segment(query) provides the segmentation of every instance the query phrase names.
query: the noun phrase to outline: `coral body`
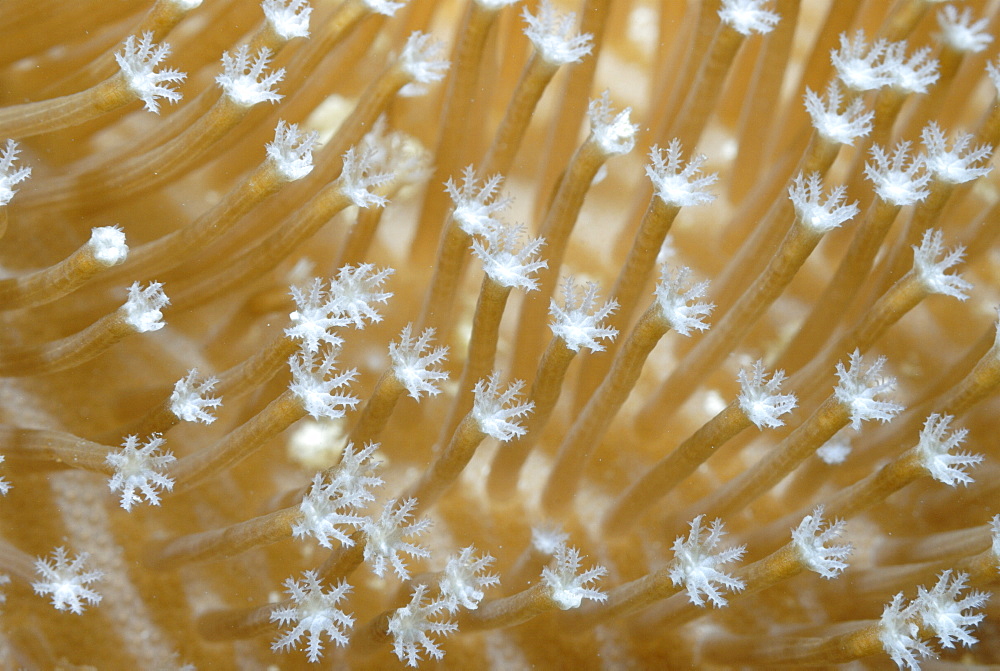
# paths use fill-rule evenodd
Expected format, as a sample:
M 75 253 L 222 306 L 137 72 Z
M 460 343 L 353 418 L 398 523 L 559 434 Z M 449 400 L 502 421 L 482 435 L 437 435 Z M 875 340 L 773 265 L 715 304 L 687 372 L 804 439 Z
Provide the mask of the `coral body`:
M 1000 665 L 1000 608 L 990 594 L 1000 576 L 1000 394 L 998 187 L 991 154 L 1000 137 L 1000 67 L 992 34 L 1000 15 L 997 2 L 726 0 L 663 3 L 650 0 L 175 0 L 46 2 L 0 2 L 0 643 L 0 668 L 395 668 L 433 664 L 454 668 L 696 668 L 920 664 L 928 658 Z

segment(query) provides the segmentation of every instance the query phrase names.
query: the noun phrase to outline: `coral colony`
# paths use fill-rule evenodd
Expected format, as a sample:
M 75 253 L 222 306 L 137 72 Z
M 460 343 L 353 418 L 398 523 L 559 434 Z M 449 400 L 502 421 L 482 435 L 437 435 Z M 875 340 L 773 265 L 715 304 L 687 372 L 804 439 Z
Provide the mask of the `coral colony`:
M 828 667 L 916 669 L 934 659 L 981 668 L 1000 663 L 1000 606 L 991 594 L 1000 575 L 1000 338 L 1000 197 L 991 155 L 1000 137 L 999 2 L 736 0 L 76 0 L 5 0 L 0 10 L 0 668 L 393 668 L 442 665 L 460 669 Z

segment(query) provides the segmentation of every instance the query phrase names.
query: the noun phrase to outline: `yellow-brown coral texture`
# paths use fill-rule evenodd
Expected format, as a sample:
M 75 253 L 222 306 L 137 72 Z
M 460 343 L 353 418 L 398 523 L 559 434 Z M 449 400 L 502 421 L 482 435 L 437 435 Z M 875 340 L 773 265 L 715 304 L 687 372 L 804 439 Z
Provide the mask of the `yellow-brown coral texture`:
M 411 0 L 6 1 L 0 4 L 0 524 L 0 668 L 399 668 L 708 668 L 848 665 L 913 668 L 932 658 L 984 665 L 1000 663 L 1000 613 L 992 596 L 1000 562 L 998 490 L 997 185 L 991 154 L 1000 134 L 997 2 L 737 0 Z

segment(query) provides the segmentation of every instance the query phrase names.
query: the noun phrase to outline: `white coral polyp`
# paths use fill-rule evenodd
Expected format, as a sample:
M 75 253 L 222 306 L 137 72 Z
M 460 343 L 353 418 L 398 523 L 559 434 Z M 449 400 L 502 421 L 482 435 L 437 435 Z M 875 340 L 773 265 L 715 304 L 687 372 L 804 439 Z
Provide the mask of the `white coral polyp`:
M 80 553 L 71 560 L 64 547 L 57 547 L 50 558 L 35 558 L 35 569 L 40 579 L 32 583 L 33 590 L 40 596 L 51 595 L 52 605 L 58 610 L 68 610 L 75 614 L 82 614 L 86 603 L 93 605 L 99 604 L 103 597 L 88 585 L 103 578 L 103 571 L 87 569 L 88 553 Z
M 123 308 L 125 321 L 139 333 L 162 329 L 165 324 L 162 320 L 161 308 L 169 304 L 169 300 L 162 290 L 162 284 L 158 282 L 152 282 L 144 288 L 137 281 L 128 288 L 128 299 Z
M 338 524 L 357 528 L 370 521 L 369 517 L 359 514 L 375 497 L 371 490 L 382 485 L 383 481 L 376 474 L 381 462 L 372 460 L 372 456 L 379 447 L 379 443 L 369 443 L 357 452 L 350 442 L 344 449 L 341 463 L 336 467 L 315 475 L 310 489 L 300 504 L 300 517 L 293 523 L 292 532 L 295 537 L 313 536 L 323 547 L 333 548 L 332 539 L 350 548 L 355 542 Z
M 992 43 L 993 37 L 988 33 L 989 18 L 983 18 L 974 22 L 971 8 L 966 8 L 960 13 L 954 5 L 947 5 L 937 15 L 937 21 L 941 31 L 942 40 L 954 50 L 963 52 L 976 53 L 983 51 Z
M 168 467 L 177 460 L 172 453 L 160 449 L 165 442 L 159 434 L 153 434 L 140 446 L 137 435 L 128 436 L 119 451 L 110 453 L 106 457 L 106 463 L 116 470 L 109 482 L 109 489 L 113 492 L 121 492 L 120 505 L 127 511 L 131 511 L 133 505 L 142 501 L 141 493 L 150 505 L 160 505 L 159 490 L 172 491 L 174 481 L 165 472 Z
M 362 208 L 383 207 L 388 204 L 388 199 L 377 190 L 390 182 L 394 177 L 393 172 L 384 172 L 381 159 L 383 155 L 379 150 L 371 147 L 351 147 L 343 156 L 343 167 L 340 178 L 341 190 L 355 206 Z
M 476 610 L 485 595 L 483 589 L 500 584 L 499 575 L 484 572 L 496 561 L 489 553 L 479 557 L 475 556 L 476 548 L 470 545 L 449 558 L 438 585 L 445 605 L 450 613 L 456 613 L 462 608 L 469 610 Z
M 473 251 L 482 261 L 485 273 L 498 284 L 504 287 L 533 291 L 538 289 L 538 281 L 535 276 L 538 271 L 547 267 L 547 262 L 539 259 L 539 254 L 544 242 L 543 238 L 523 239 L 524 227 L 499 224 L 485 234 L 483 240 L 475 239 L 472 244 Z
M 691 602 L 698 606 L 704 606 L 707 598 L 715 607 L 727 606 L 727 602 L 719 588 L 725 588 L 731 591 L 741 591 L 745 586 L 744 582 L 717 568 L 722 565 L 740 559 L 745 552 L 745 546 L 734 547 L 723 550 L 715 551 L 721 539 L 725 534 L 723 522 L 716 518 L 707 529 L 702 526 L 704 515 L 700 515 L 690 522 L 690 531 L 687 538 L 680 536 L 676 538 L 673 545 L 674 559 L 668 571 L 669 577 L 675 586 L 684 585 Z
M 854 430 L 859 430 L 862 421 L 876 419 L 883 422 L 889 421 L 903 410 L 903 406 L 890 401 L 882 401 L 879 397 L 892 391 L 895 386 L 895 379 L 891 377 L 882 377 L 881 372 L 886 360 L 885 357 L 879 357 L 866 369 L 860 351 L 856 349 L 849 358 L 849 366 L 845 367 L 842 362 L 838 362 L 836 369 L 839 382 L 835 390 L 835 397 L 849 409 L 851 425 Z
M 482 432 L 503 443 L 526 434 L 526 429 L 513 420 L 528 414 L 534 407 L 534 402 L 520 403 L 518 397 L 525 383 L 520 380 L 513 381 L 506 390 L 501 390 L 500 373 L 494 372 L 489 378 L 478 381 L 474 389 L 475 399 L 472 415 Z
M 963 301 L 968 298 L 967 292 L 973 288 L 971 284 L 956 274 L 946 274 L 948 270 L 962 261 L 964 257 L 964 247 L 959 246 L 951 250 L 944 249 L 942 232 L 935 229 L 928 229 L 924 234 L 921 244 L 914 247 L 914 269 L 927 292 L 949 295 Z
M 688 337 L 693 330 L 706 331 L 710 326 L 702 321 L 702 317 L 707 317 L 714 308 L 714 304 L 693 302 L 706 294 L 709 285 L 708 280 L 691 285 L 689 279 L 691 272 L 690 268 L 671 269 L 665 266 L 661 272 L 661 278 L 655 289 L 656 300 L 662 317 L 675 332 Z
M 821 504 L 815 508 L 810 515 L 805 516 L 802 521 L 792 532 L 793 543 L 804 565 L 824 578 L 831 579 L 836 577 L 848 567 L 847 563 L 843 561 L 852 551 L 852 545 L 827 545 L 833 540 L 837 538 L 843 533 L 845 525 L 844 520 L 837 520 L 830 524 L 824 524 L 823 516 L 824 508 Z
M 206 396 L 218 383 L 218 379 L 214 377 L 204 379 L 200 378 L 197 369 L 190 369 L 185 377 L 179 380 L 175 384 L 169 400 L 171 410 L 179 420 L 190 422 L 200 422 L 208 425 L 215 421 L 215 417 L 208 412 L 209 409 L 219 407 L 222 403 L 221 399 Z
M 20 151 L 18 143 L 9 138 L 0 153 L 0 206 L 7 205 L 18 191 L 11 188 L 31 176 L 31 169 L 26 167 L 15 168 L 14 164 Z
M 274 32 L 284 40 L 290 40 L 296 37 L 309 37 L 309 22 L 312 9 L 307 0 L 265 0 L 262 5 L 264 13 Z
M 388 267 L 378 268 L 374 264 L 363 263 L 356 265 L 345 265 L 338 269 L 336 278 L 330 280 L 330 308 L 346 318 L 348 324 L 358 329 L 363 328 L 367 322 L 376 323 L 381 321 L 382 317 L 377 308 L 378 304 L 385 304 L 393 294 L 383 290 L 383 284 L 396 271 Z
M 576 29 L 576 15 L 572 13 L 562 14 L 556 11 L 549 0 L 542 0 L 537 9 L 537 15 L 533 15 L 525 8 L 521 16 L 528 25 L 524 32 L 535 47 L 539 55 L 549 64 L 557 66 L 578 62 L 592 51 L 593 39 L 589 33 L 579 34 Z
M 126 38 L 122 51 L 115 54 L 115 58 L 130 90 L 143 101 L 147 110 L 155 113 L 159 112 L 158 98 L 162 98 L 171 103 L 177 103 L 182 97 L 180 93 L 164 85 L 164 83 L 178 83 L 186 79 L 186 74 L 173 69 L 157 71 L 153 69 L 169 55 L 170 47 L 166 44 L 156 44 L 152 42 L 153 32 L 145 31 L 138 43 L 134 35 Z
M 393 373 L 412 398 L 419 400 L 423 393 L 433 396 L 441 392 L 436 384 L 448 379 L 448 373 L 438 368 L 438 364 L 443 363 L 447 356 L 448 347 L 430 348 L 434 333 L 434 328 L 425 329 L 417 339 L 412 336 L 412 324 L 407 324 L 401 334 L 399 343 L 394 342 L 389 345 L 390 358 L 393 364 Z
M 616 114 L 611 104 L 609 92 L 605 90 L 600 97 L 591 101 L 588 108 L 588 114 L 591 126 L 591 133 L 595 141 L 604 153 L 609 156 L 622 155 L 630 152 L 634 147 L 639 126 L 630 122 L 631 106 Z
M 844 205 L 846 188 L 842 186 L 834 187 L 824 201 L 822 177 L 819 173 L 814 172 L 805 177 L 802 173 L 798 174 L 789 190 L 790 198 L 799 220 L 806 226 L 817 233 L 825 233 L 838 227 L 858 214 L 859 210 L 857 202 Z
M 741 408 L 749 420 L 759 428 L 778 428 L 785 423 L 778 418 L 796 408 L 797 400 L 793 394 L 779 394 L 781 384 L 784 379 L 784 371 L 780 370 L 774 372 L 770 380 L 766 380 L 763 360 L 757 360 L 749 372 L 744 368 L 737 374 L 741 390 L 738 400 Z
M 446 52 L 444 43 L 434 39 L 431 35 L 417 31 L 411 34 L 407 40 L 400 58 L 403 69 L 411 77 L 413 81 L 422 84 L 427 84 L 439 81 L 444 78 L 450 63 L 443 57 Z
M 926 420 L 916 449 L 923 465 L 934 479 L 953 487 L 959 484 L 967 485 L 973 482 L 973 478 L 962 469 L 972 467 L 983 461 L 983 456 L 961 452 L 951 453 L 963 444 L 968 431 L 960 428 L 949 433 L 950 424 L 953 419 L 950 415 L 931 414 Z
M 394 15 L 396 11 L 404 6 L 406 2 L 398 2 L 390 0 L 363 0 L 362 4 L 371 11 L 375 13 L 390 17 Z
M 986 614 L 970 612 L 982 608 L 989 599 L 990 594 L 975 590 L 964 596 L 960 596 L 966 587 L 969 576 L 964 573 L 956 573 L 953 579 L 951 569 L 942 572 L 937 583 L 929 590 L 922 586 L 918 588 L 918 596 L 916 600 L 920 619 L 923 626 L 933 632 L 943 648 L 954 648 L 956 641 L 969 648 L 978 641 L 970 632 L 984 620 Z
M 273 610 L 269 616 L 271 621 L 283 626 L 291 624 L 291 628 L 272 643 L 272 651 L 298 648 L 300 639 L 305 635 L 308 660 L 313 663 L 319 662 L 322 656 L 322 638 L 324 634 L 337 645 L 343 646 L 348 644 L 347 632 L 354 625 L 354 618 L 336 606 L 351 591 L 351 586 L 343 581 L 325 591 L 316 572 L 307 570 L 299 582 L 290 577 L 283 582 L 291 604 Z
M 487 179 L 479 187 L 475 168 L 470 165 L 463 170 L 463 175 L 460 183 L 450 177 L 445 187 L 454 204 L 452 216 L 463 231 L 469 235 L 485 235 L 499 224 L 496 215 L 509 207 L 512 201 L 511 197 L 501 194 L 500 189 L 503 183 L 503 175 L 497 174 Z
M 288 360 L 292 375 L 292 382 L 288 389 L 297 397 L 305 411 L 315 419 L 338 419 L 343 416 L 348 408 L 354 408 L 360 400 L 356 397 L 342 393 L 335 393 L 334 390 L 347 387 L 357 375 L 357 371 L 353 369 L 338 374 L 335 369 L 336 359 L 335 353 L 329 350 L 324 353 L 313 354 L 301 349 Z
M 866 162 L 864 170 L 866 177 L 871 181 L 878 196 L 889 204 L 902 207 L 922 201 L 931 193 L 926 187 L 930 180 L 932 174 L 926 170 L 926 157 L 922 155 L 910 158 L 909 154 L 910 142 L 903 141 L 898 143 L 891 154 L 876 145 L 871 148 L 872 162 Z
M 717 181 L 718 177 L 717 173 L 701 175 L 701 167 L 707 159 L 706 155 L 699 154 L 694 156 L 685 164 L 681 159 L 682 148 L 679 139 L 673 138 L 665 151 L 656 146 L 652 147 L 649 154 L 651 164 L 646 167 L 646 173 L 653 185 L 655 193 L 665 204 L 676 207 L 688 207 L 711 203 L 716 197 L 705 189 Z
M 918 606 L 914 603 L 906 604 L 902 593 L 897 593 L 889 605 L 885 606 L 879 622 L 879 638 L 885 651 L 899 667 L 914 670 L 920 670 L 919 658 L 933 656 L 933 651 L 921 637 L 920 628 L 915 621 Z
M 618 303 L 613 299 L 606 301 L 602 306 L 597 305 L 598 287 L 597 282 L 589 282 L 580 293 L 572 277 L 566 277 L 563 283 L 564 306 L 560 307 L 554 299 L 550 300 L 549 312 L 554 320 L 550 327 L 554 335 L 562 339 L 568 349 L 578 353 L 584 347 L 596 352 L 605 350 L 604 345 L 599 341 L 604 339 L 613 340 L 617 335 L 618 331 L 601 323 L 617 309 Z
M 378 520 L 367 520 L 361 525 L 366 538 L 364 558 L 374 574 L 382 578 L 390 566 L 399 578 L 403 580 L 409 579 L 410 575 L 402 556 L 404 554 L 414 557 L 425 558 L 430 556 L 430 551 L 405 539 L 423 534 L 431 527 L 431 521 L 426 518 L 410 521 L 418 500 L 413 498 L 388 502 Z
M 420 653 L 421 649 L 429 656 L 436 660 L 443 659 L 444 652 L 428 633 L 445 636 L 459 629 L 456 623 L 433 620 L 447 608 L 445 602 L 440 599 L 432 599 L 425 603 L 426 585 L 418 584 L 414 587 L 409 604 L 393 612 L 388 621 L 387 628 L 393 639 L 394 652 L 399 660 L 411 667 L 417 667 L 421 658 Z
M 475 0 L 475 3 L 487 10 L 496 11 L 506 6 L 515 4 L 521 0 Z
M 550 596 L 560 609 L 565 610 L 579 608 L 584 598 L 604 603 L 608 596 L 596 588 L 586 586 L 597 581 L 608 573 L 604 566 L 598 565 L 580 573 L 582 558 L 577 548 L 561 544 L 556 549 L 553 564 L 543 569 L 542 581 L 550 589 Z
M 333 540 L 347 547 L 353 546 L 354 542 L 342 526 L 358 528 L 366 518 L 353 512 L 365 504 L 364 497 L 357 493 L 352 496 L 350 492 L 345 491 L 336 480 L 329 482 L 323 473 L 315 475 L 308 493 L 304 496 L 300 505 L 300 517 L 292 524 L 292 535 L 297 538 L 312 536 L 324 548 L 333 549 Z
M 845 33 L 840 35 L 840 47 L 831 54 L 831 60 L 841 81 L 850 89 L 857 92 L 863 92 L 880 88 L 893 83 L 890 68 L 885 62 L 885 56 L 890 44 L 885 40 L 878 40 L 869 48 L 863 29 L 857 31 L 852 38 Z
M 117 226 L 93 227 L 88 243 L 94 259 L 103 266 L 110 267 L 122 263 L 127 257 L 129 249 L 126 243 L 125 236 L 121 228 Z
M 230 99 L 240 106 L 249 107 L 262 102 L 279 102 L 282 97 L 271 89 L 284 78 L 285 72 L 283 68 L 269 73 L 267 67 L 270 62 L 272 53 L 269 48 L 261 48 L 253 58 L 250 57 L 248 45 L 241 45 L 231 56 L 228 51 L 222 55 L 223 73 L 216 77 L 216 81 Z
M 776 26 L 780 19 L 779 15 L 763 8 L 767 4 L 767 0 L 723 0 L 722 7 L 718 13 L 723 22 L 737 32 L 745 36 L 753 34 L 765 34 L 771 31 Z
M 891 65 L 890 70 L 892 81 L 892 86 L 899 91 L 906 94 L 914 93 L 919 94 L 924 93 L 938 80 L 938 60 L 928 58 L 931 52 L 929 47 L 918 49 L 908 58 L 904 59 L 905 43 L 893 43 L 887 53 L 887 60 Z
M 947 142 L 943 131 L 937 123 L 931 122 L 921 131 L 921 138 L 927 153 L 927 167 L 936 179 L 952 184 L 961 184 L 986 175 L 993 169 L 988 163 L 993 149 L 988 145 L 971 146 L 976 137 L 970 134 L 960 133 L 954 137 L 951 149 L 947 149 Z
M 853 140 L 867 135 L 872 131 L 873 111 L 866 111 L 863 98 L 856 97 L 841 111 L 843 96 L 839 82 L 835 80 L 828 85 L 825 100 L 807 87 L 805 94 L 805 107 L 812 120 L 814 128 L 826 140 L 840 144 L 853 145 Z
M 293 181 L 301 179 L 309 174 L 313 168 L 312 152 L 318 141 L 318 135 L 317 131 L 301 132 L 296 124 L 289 124 L 280 119 L 275 129 L 275 136 L 273 142 L 267 144 L 266 149 L 267 155 L 273 162 L 280 174 L 288 181 Z

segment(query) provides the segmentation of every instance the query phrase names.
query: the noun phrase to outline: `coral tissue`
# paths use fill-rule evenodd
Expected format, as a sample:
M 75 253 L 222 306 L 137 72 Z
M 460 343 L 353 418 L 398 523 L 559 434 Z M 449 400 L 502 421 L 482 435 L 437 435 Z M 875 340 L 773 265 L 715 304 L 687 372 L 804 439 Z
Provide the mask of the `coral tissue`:
M 606 0 L 5 0 L 0 7 L 0 668 L 717 668 L 839 667 L 916 669 L 934 659 L 984 668 L 1000 663 L 1000 504 L 998 183 L 992 155 L 1000 137 L 999 5 L 996 1 Z

